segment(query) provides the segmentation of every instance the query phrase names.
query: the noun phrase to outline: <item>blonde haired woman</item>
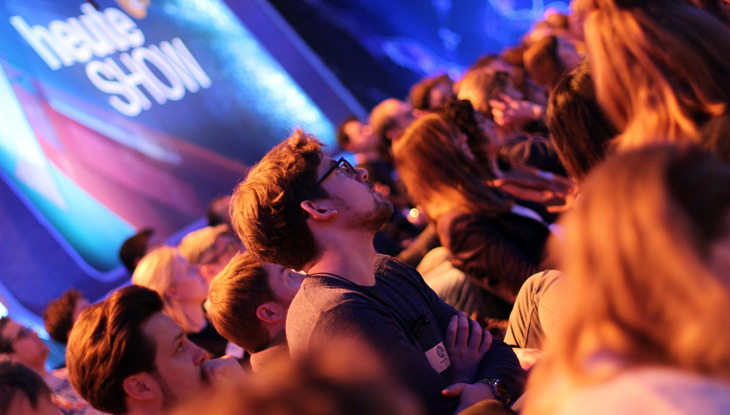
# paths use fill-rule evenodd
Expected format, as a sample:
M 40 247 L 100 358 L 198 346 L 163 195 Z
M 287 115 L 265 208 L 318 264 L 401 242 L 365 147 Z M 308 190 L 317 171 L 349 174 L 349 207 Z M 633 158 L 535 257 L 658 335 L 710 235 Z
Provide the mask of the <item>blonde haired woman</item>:
M 192 264 L 179 254 L 176 248 L 168 246 L 161 246 L 147 253 L 139 263 L 132 277 L 132 283 L 154 290 L 161 296 L 164 304 L 164 312 L 174 319 L 188 335 L 189 339 L 210 352 L 215 356 L 219 356 L 225 353 L 226 341 L 217 334 L 206 318 L 202 305 L 208 294 L 208 283 L 201 273 L 198 265 Z
M 574 9 L 585 13 L 585 37 L 599 102 L 621 133 L 616 143 L 622 148 L 636 147 L 648 141 L 678 142 L 683 141 L 699 141 L 699 129 L 707 121 L 729 111 L 730 97 L 730 35 L 728 27 L 708 13 L 679 0 L 575 0 Z
M 565 304 L 560 319 L 562 326 L 548 345 L 545 357 L 535 370 L 530 381 L 532 395 L 525 408 L 524 414 L 630 413 L 713 414 L 730 413 L 730 320 L 730 167 L 707 153 L 696 149 L 657 145 L 615 156 L 593 172 L 583 186 L 582 199 L 564 219 L 565 240 L 561 249 L 565 274 Z

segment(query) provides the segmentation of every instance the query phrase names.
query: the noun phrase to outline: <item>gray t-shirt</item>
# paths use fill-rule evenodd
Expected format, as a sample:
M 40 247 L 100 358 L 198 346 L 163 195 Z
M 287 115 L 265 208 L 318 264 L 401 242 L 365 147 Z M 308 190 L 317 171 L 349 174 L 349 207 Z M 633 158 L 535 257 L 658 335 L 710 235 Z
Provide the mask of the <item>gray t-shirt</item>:
M 453 374 L 444 348 L 443 337 L 450 319 L 457 311 L 445 303 L 429 288 L 415 269 L 390 257 L 377 255 L 374 264 L 376 283 L 373 287 L 365 287 L 330 276 L 309 276 L 305 279 L 288 312 L 286 331 L 291 355 L 294 360 L 302 357 L 312 345 L 350 335 L 366 342 L 378 352 L 391 372 L 418 396 L 429 414 L 453 414 L 459 399 L 442 397 L 441 391 L 453 382 Z M 524 383 L 524 374 L 515 355 L 510 348 L 498 339 L 494 339 L 492 346 L 480 363 L 475 380 L 484 377 L 498 378 L 507 384 L 514 400 L 521 393 Z

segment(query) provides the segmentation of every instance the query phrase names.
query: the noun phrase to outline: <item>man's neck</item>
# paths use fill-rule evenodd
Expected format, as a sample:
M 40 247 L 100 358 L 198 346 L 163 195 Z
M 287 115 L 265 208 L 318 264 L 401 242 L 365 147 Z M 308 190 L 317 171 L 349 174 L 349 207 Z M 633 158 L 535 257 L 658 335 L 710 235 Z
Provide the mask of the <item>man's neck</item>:
M 364 235 L 360 232 L 361 239 L 350 234 L 344 241 L 332 239 L 320 245 L 322 249 L 321 255 L 307 270 L 308 274 L 326 273 L 336 275 L 358 285 L 371 286 L 375 284 L 375 278 L 373 264 L 375 253 L 372 240 L 372 235 Z

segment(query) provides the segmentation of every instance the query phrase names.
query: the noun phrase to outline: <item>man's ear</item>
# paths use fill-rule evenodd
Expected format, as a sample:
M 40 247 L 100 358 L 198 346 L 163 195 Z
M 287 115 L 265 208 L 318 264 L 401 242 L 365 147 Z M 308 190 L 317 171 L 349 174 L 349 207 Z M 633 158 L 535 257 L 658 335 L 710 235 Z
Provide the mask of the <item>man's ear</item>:
M 271 324 L 276 323 L 286 318 L 287 311 L 282 305 L 277 302 L 270 301 L 265 303 L 258 306 L 256 310 L 256 314 L 259 319 L 264 322 Z
M 321 221 L 326 221 L 332 219 L 338 215 L 338 210 L 328 207 L 324 204 L 308 200 L 304 200 L 300 205 L 303 210 L 308 213 L 309 217 L 313 218 L 314 220 Z
M 122 385 L 125 392 L 131 399 L 139 401 L 149 401 L 155 399 L 157 396 L 157 387 L 156 382 L 150 374 L 145 372 L 141 372 L 124 378 Z

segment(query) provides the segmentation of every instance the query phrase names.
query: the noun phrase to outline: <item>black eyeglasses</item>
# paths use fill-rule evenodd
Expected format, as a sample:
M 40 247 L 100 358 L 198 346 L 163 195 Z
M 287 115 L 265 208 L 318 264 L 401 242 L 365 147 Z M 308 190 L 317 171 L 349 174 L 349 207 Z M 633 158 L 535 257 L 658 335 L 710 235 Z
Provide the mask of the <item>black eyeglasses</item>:
M 357 176 L 358 172 L 344 157 L 338 160 L 334 163 L 332 165 L 317 182 L 317 185 L 321 184 L 325 180 L 336 170 L 342 173 L 355 177 Z

